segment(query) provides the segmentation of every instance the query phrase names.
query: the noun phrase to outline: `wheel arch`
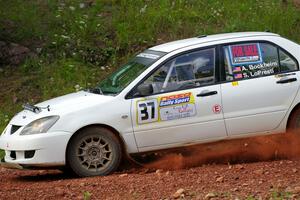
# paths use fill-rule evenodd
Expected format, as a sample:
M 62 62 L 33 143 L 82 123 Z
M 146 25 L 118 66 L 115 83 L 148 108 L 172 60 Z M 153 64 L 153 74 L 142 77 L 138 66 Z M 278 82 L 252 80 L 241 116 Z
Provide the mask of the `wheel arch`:
M 127 149 L 125 143 L 125 142 L 119 131 L 118 131 L 114 128 L 111 126 L 104 124 L 91 124 L 82 127 L 73 133 L 68 142 L 65 153 L 65 163 L 67 166 L 67 154 L 70 143 L 73 137 L 83 130 L 92 127 L 100 127 L 105 128 L 111 131 L 118 139 L 120 143 L 123 156 L 127 155 Z
M 288 130 L 290 126 L 291 120 L 292 117 L 295 112 L 299 109 L 300 109 L 300 102 L 298 102 L 293 108 L 289 114 L 286 127 L 286 130 Z

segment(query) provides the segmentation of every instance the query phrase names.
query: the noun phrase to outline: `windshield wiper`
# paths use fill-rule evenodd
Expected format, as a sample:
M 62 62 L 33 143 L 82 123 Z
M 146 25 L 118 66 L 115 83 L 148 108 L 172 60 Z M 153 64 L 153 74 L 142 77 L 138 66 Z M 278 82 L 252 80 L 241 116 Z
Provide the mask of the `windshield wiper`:
M 104 94 L 100 87 L 96 87 L 96 88 L 87 89 L 87 91 L 92 93 L 99 94 Z

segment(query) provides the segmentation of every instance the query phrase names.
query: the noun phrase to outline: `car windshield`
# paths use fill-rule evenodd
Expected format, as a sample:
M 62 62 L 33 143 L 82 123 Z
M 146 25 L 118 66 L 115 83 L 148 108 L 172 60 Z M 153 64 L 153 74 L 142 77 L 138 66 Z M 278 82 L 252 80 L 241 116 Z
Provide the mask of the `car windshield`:
M 129 62 L 121 67 L 115 72 L 101 82 L 100 83 L 96 88 L 99 92 L 100 93 L 105 94 L 116 95 L 118 94 L 128 85 L 143 72 L 151 65 L 165 54 L 165 53 L 157 51 L 147 50 L 146 50 L 135 57 Z

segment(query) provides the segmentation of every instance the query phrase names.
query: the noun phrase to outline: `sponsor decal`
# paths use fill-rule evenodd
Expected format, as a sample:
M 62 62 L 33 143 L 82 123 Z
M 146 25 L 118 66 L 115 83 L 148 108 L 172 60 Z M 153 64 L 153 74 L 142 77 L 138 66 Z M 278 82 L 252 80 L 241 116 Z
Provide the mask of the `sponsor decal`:
M 243 78 L 243 74 L 239 73 L 240 74 L 234 74 L 234 78 L 237 79 L 242 79 Z
M 173 105 L 179 104 L 186 103 L 190 101 L 191 93 L 185 93 L 183 94 L 179 94 L 173 95 L 162 97 L 161 96 L 160 103 L 160 107 L 168 106 Z
M 159 102 L 160 109 L 159 107 L 160 120 L 163 121 L 178 119 L 182 118 L 191 117 L 196 115 L 196 110 L 195 101 L 193 96 L 191 92 L 187 92 L 189 93 L 184 93 L 167 96 L 162 96 L 164 97 L 159 98 Z
M 259 43 L 254 43 L 250 44 L 245 44 L 233 45 L 229 46 L 229 53 L 232 67 L 233 66 L 239 66 L 247 64 L 257 64 L 262 63 L 262 58 L 261 49 Z
M 196 114 L 195 105 L 193 104 L 186 104 L 182 105 L 179 105 L 175 106 L 167 107 L 160 109 L 160 117 L 161 121 L 165 121 L 177 119 L 189 117 L 197 115 Z
M 242 71 L 241 67 L 234 67 L 234 68 L 233 72 L 236 73 L 237 72 L 241 72 Z
M 159 58 L 161 56 L 157 55 L 148 53 L 141 53 L 137 55 L 137 57 L 141 57 L 155 60 Z
M 276 73 L 276 69 L 280 70 L 279 69 L 279 65 L 278 62 L 274 61 L 273 62 L 263 63 L 253 65 L 253 64 L 248 65 L 244 66 L 233 67 L 233 75 L 235 79 L 247 78 L 251 77 L 255 77 L 269 75 Z
M 148 123 L 155 122 L 165 121 L 178 119 L 195 116 L 196 114 L 196 107 L 194 97 L 190 91 L 186 93 L 182 93 L 171 95 L 159 97 L 156 99 L 144 99 L 137 101 L 136 105 L 137 117 L 137 124 L 144 124 Z
M 240 44 L 228 46 L 227 51 L 228 49 L 229 57 L 229 61 L 232 67 L 232 70 L 234 79 L 238 79 L 255 77 L 269 75 L 276 73 L 279 69 L 279 64 L 277 61 L 263 62 L 262 53 L 262 51 L 259 43 L 250 43 L 248 44 Z
M 219 104 L 215 104 L 217 105 L 214 105 L 212 109 L 215 114 L 217 114 L 221 113 L 222 108 L 221 107 Z
M 156 99 L 150 99 L 148 100 L 143 100 L 137 101 L 136 109 L 137 111 L 137 124 L 143 124 L 148 123 L 155 122 L 159 120 L 158 113 L 158 100 Z
M 239 82 L 238 81 L 234 81 L 233 83 L 232 81 L 232 86 L 238 86 L 239 84 Z

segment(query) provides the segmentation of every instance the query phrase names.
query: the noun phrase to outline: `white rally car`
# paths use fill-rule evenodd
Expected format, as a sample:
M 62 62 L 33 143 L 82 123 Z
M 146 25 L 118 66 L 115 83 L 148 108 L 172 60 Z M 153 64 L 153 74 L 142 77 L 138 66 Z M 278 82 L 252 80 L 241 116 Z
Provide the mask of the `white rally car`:
M 0 148 L 5 150 L 5 157 L 2 164 L 17 168 L 38 167 L 44 166 L 51 167 L 67 166 L 80 176 L 106 175 L 114 171 L 120 163 L 122 156 L 131 154 L 212 141 L 273 133 L 280 133 L 300 127 L 300 75 L 299 71 L 300 53 L 300 45 L 272 33 L 264 32 L 246 32 L 203 36 L 164 44 L 145 50 L 103 81 L 94 89 L 70 94 L 34 105 L 28 105 L 10 121 L 0 138 Z

